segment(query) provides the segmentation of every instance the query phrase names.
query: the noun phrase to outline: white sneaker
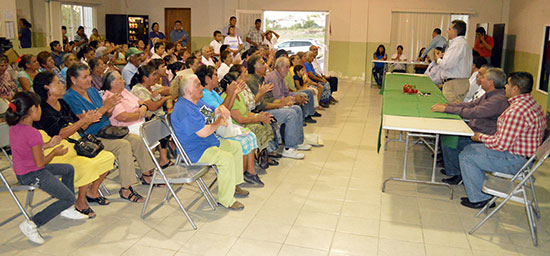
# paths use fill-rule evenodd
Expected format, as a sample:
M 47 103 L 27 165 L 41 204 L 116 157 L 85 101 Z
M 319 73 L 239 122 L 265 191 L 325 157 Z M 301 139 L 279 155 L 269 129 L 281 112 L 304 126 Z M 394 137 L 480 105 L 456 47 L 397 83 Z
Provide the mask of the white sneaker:
M 304 154 L 296 151 L 296 149 L 292 148 L 288 148 L 290 149 L 284 149 L 282 153 L 282 156 L 288 158 L 298 159 L 302 159 L 304 158 Z
M 307 151 L 311 150 L 312 146 L 308 144 L 300 144 L 299 146 L 298 144 L 297 150 L 303 151 Z
M 88 219 L 89 217 L 89 216 L 82 214 L 75 209 L 74 206 L 72 206 L 68 208 L 60 213 L 60 216 L 70 219 L 77 220 L 84 219 Z
M 38 244 L 42 244 L 45 242 L 43 238 L 38 231 L 37 228 L 36 224 L 34 222 L 25 220 L 19 226 L 20 229 L 23 234 L 31 241 Z

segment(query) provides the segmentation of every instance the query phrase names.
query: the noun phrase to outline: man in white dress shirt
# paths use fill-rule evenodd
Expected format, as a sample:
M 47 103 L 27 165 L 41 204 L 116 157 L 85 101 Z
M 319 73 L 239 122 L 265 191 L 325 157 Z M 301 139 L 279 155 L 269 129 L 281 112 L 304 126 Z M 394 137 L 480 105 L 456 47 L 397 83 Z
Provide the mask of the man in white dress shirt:
M 479 71 L 481 67 L 487 64 L 487 60 L 482 57 L 478 56 L 473 58 L 472 73 L 472 74 L 469 79 L 470 86 L 468 92 L 465 97 L 464 102 L 469 102 L 474 100 L 474 96 L 477 92 L 478 93 L 477 97 L 478 97 L 484 94 L 486 92 L 481 88 L 481 84 L 479 80 L 477 79 Z M 480 90 L 484 92 L 479 95 L 479 94 Z
M 464 99 L 470 87 L 469 79 L 473 62 L 472 50 L 465 38 L 466 30 L 466 22 L 459 20 L 453 20 L 448 30 L 448 35 L 450 40 L 448 48 L 445 53 L 442 53 L 436 56 L 436 60 L 440 67 L 441 75 L 444 81 L 443 88 L 443 94 L 448 103 L 463 102 Z
M 201 63 L 204 65 L 216 67 L 217 69 L 217 67 L 212 57 L 213 53 L 213 52 L 210 51 L 210 46 L 204 46 L 201 50 L 202 55 L 201 59 Z

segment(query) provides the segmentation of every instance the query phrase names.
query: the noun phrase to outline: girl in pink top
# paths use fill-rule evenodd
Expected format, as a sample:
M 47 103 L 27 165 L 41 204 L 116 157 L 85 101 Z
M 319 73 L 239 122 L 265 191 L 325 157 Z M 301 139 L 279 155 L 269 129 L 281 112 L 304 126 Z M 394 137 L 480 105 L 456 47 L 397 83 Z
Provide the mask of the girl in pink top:
M 9 135 L 14 171 L 20 184 L 25 185 L 31 185 L 39 188 L 58 200 L 31 218 L 22 222 L 19 226 L 24 235 L 33 242 L 40 244 L 45 243 L 37 229 L 58 215 L 73 219 L 84 219 L 89 217 L 79 213 L 74 208 L 75 199 L 74 190 L 74 170 L 72 166 L 67 164 L 48 164 L 56 156 L 61 156 L 67 153 L 67 149 L 63 146 L 58 146 L 45 156 L 43 149 L 54 147 L 62 140 L 59 136 L 54 136 L 49 142 L 43 143 L 41 133 L 32 126 L 34 121 L 39 121 L 41 116 L 40 97 L 34 93 L 30 92 L 19 92 L 14 97 L 6 113 L 6 121 L 10 126 Z M 55 177 L 60 176 L 62 181 Z

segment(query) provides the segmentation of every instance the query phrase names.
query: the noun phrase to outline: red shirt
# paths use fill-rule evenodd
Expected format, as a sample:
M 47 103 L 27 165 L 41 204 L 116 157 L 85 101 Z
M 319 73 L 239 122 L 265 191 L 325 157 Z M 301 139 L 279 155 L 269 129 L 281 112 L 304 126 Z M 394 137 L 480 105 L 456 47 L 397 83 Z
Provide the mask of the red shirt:
M 478 52 L 481 57 L 491 57 L 492 53 L 492 50 L 487 49 L 483 44 L 480 39 L 479 37 L 478 37 L 475 42 L 474 49 L 477 53 Z M 487 43 L 493 47 L 494 47 L 494 41 L 493 37 L 486 35 L 485 40 Z
M 513 154 L 527 157 L 531 157 L 537 149 L 542 141 L 544 129 L 546 128 L 546 120 L 542 108 L 532 97 L 528 92 L 508 99 L 510 105 L 497 120 L 497 132 L 493 135 L 481 134 L 479 138 L 488 148 L 498 151 L 507 151 Z

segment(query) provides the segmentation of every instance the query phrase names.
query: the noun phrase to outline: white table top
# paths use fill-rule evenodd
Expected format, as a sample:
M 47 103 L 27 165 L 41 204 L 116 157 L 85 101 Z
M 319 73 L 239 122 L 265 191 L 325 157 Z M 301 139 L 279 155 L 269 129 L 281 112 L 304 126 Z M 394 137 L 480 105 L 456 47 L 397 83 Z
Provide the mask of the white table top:
M 382 129 L 389 130 L 394 130 L 412 132 L 427 133 L 447 135 L 468 136 L 472 136 L 475 134 L 468 125 L 462 120 L 451 119 L 435 118 L 431 118 L 415 117 L 405 116 L 383 115 L 383 120 Z
M 407 64 L 424 65 L 429 65 L 429 63 L 428 62 L 410 61 L 404 61 L 386 60 L 376 60 L 372 59 L 371 61 L 375 63 L 381 63 L 398 64 Z

